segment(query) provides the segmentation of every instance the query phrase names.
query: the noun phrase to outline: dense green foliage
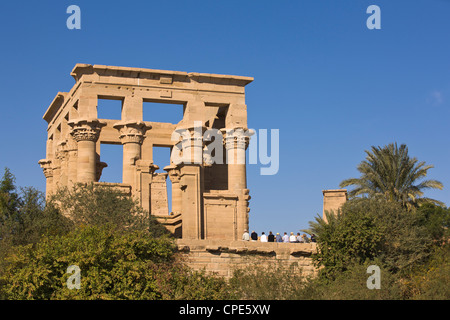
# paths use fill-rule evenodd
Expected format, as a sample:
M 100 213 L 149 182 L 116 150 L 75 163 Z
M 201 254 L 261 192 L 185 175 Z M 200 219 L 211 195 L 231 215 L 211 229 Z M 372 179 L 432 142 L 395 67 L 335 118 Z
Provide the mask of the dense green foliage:
M 450 263 L 450 248 L 448 242 L 448 220 L 450 216 L 450 209 L 430 204 L 424 205 L 413 211 L 408 211 L 399 204 L 383 200 L 367 199 L 354 199 L 344 205 L 339 215 L 328 214 L 326 223 L 320 216 L 310 223 L 310 229 L 305 231 L 316 234 L 317 238 L 318 253 L 314 257 L 317 265 L 320 269 L 318 278 L 305 280 L 300 273 L 283 272 L 280 268 L 271 269 L 257 267 L 252 270 L 238 270 L 229 282 L 230 290 L 234 297 L 248 299 L 417 299 L 450 299 Z M 380 266 L 381 272 L 381 289 L 368 290 L 366 283 L 369 275 L 366 268 L 370 265 Z
M 128 197 L 123 196 L 118 190 L 107 188 L 99 188 L 92 185 L 77 185 L 72 189 L 62 189 L 45 204 L 44 196 L 37 190 L 30 188 L 24 189 L 20 195 L 16 193 L 13 176 L 7 169 L 3 178 L 0 182 L 2 199 L 0 229 L 2 237 L 0 241 L 0 298 L 5 299 L 218 299 L 226 296 L 226 287 L 223 279 L 192 271 L 182 263 L 175 253 L 175 244 L 166 229 Z M 66 282 L 70 275 L 66 270 L 71 264 L 80 267 L 82 284 L 80 289 L 69 289 Z M 71 219 L 64 217 L 63 212 L 71 215 Z
M 169 237 L 154 238 L 144 231 L 136 231 L 121 234 L 109 228 L 90 226 L 78 228 L 64 236 L 45 236 L 36 244 L 19 247 L 7 260 L 7 265 L 2 276 L 5 283 L 4 294 L 7 299 L 157 299 L 213 299 L 219 294 L 224 281 L 192 272 L 175 260 L 174 253 L 175 245 Z M 69 265 L 77 265 L 81 271 L 81 289 L 69 289 L 66 283 L 70 275 L 66 270 Z
M 410 213 L 399 204 L 383 200 L 365 199 L 356 199 L 348 202 L 343 206 L 340 214 L 336 215 L 328 214 L 328 223 L 318 216 L 315 222 L 310 222 L 311 228 L 310 232 L 314 232 L 318 237 L 318 253 L 315 258 L 319 267 L 324 266 L 323 273 L 327 273 L 326 277 L 330 278 L 336 274 L 346 270 L 346 266 L 353 262 L 361 264 L 367 260 L 373 260 L 377 256 L 390 272 L 399 272 L 425 260 L 430 256 L 433 244 L 433 234 L 429 232 L 429 228 L 435 228 L 436 234 L 445 232 L 445 225 L 434 225 L 424 218 L 423 210 L 431 211 L 430 206 Z M 449 210 L 439 207 L 435 207 L 444 212 L 449 216 Z
M 90 184 L 76 184 L 71 189 L 65 188 L 60 188 L 56 194 L 51 197 L 49 205 L 71 217 L 72 223 L 76 226 L 92 225 L 97 226 L 104 226 L 106 225 L 119 231 L 148 230 L 153 236 L 157 237 L 168 233 L 164 227 L 157 223 L 156 219 L 138 205 L 137 201 L 128 196 L 124 196 L 119 189 L 97 186 Z
M 308 232 L 316 234 L 318 250 L 314 260 L 320 269 L 319 276 L 312 279 L 305 279 L 300 272 L 279 267 L 268 268 L 255 262 L 255 268 L 236 271 L 229 281 L 189 269 L 176 253 L 174 239 L 135 202 L 113 189 L 77 185 L 72 189 L 62 189 L 46 203 L 42 193 L 32 188 L 16 189 L 13 175 L 7 169 L 0 183 L 0 294 L 1 299 L 304 299 L 449 299 L 450 265 L 449 233 L 450 209 L 434 204 L 425 204 L 409 210 L 399 202 L 379 198 L 361 199 L 356 198 L 347 202 L 338 215 L 328 214 L 326 223 L 320 216 L 311 222 Z M 368 275 L 366 271 L 368 265 L 378 265 L 381 270 L 381 290 L 369 290 L 366 285 Z M 81 289 L 68 289 L 67 281 L 71 274 L 66 271 L 70 265 L 77 265 L 81 271 Z M 66 218 L 61 212 L 70 212 L 72 219 Z

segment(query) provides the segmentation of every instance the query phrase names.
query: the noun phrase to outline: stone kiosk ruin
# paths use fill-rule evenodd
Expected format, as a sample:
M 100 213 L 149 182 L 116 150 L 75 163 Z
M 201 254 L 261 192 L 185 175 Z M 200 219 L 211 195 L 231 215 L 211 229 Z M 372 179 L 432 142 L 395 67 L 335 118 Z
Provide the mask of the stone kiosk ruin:
M 60 187 L 71 186 L 76 183 L 91 183 L 106 187 L 117 188 L 125 194 L 136 198 L 142 207 L 167 227 L 178 238 L 178 249 L 186 258 L 191 267 L 217 273 L 226 277 L 231 276 L 233 268 L 248 266 L 252 259 L 264 260 L 268 263 L 280 263 L 290 268 L 294 265 L 307 275 L 317 274 L 310 256 L 315 250 L 315 243 L 261 243 L 241 240 L 242 234 L 249 226 L 249 191 L 247 187 L 245 162 L 209 163 L 203 159 L 178 163 L 171 161 L 169 165 L 163 168 L 166 172 L 156 172 L 160 167 L 153 160 L 153 147 L 166 147 L 173 151 L 181 141 L 183 158 L 185 150 L 192 150 L 194 157 L 207 148 L 209 143 L 195 133 L 199 126 L 201 133 L 210 129 L 220 130 L 223 135 L 222 151 L 224 159 L 233 158 L 237 151 L 245 151 L 249 142 L 249 136 L 234 135 L 232 130 L 247 130 L 247 108 L 245 102 L 245 86 L 253 81 L 252 77 L 146 69 L 84 64 L 76 64 L 71 73 L 76 82 L 69 92 L 58 92 L 42 118 L 48 123 L 48 135 L 45 159 L 39 161 L 46 178 L 46 195 L 51 195 Z M 109 164 L 102 161 L 101 144 L 121 145 L 123 149 L 122 183 L 99 182 L 104 168 Z M 143 106 L 145 102 L 183 105 L 183 119 L 177 123 L 143 121 Z M 115 120 L 98 118 L 98 99 L 121 100 L 121 120 Z M 172 182 L 172 211 L 168 213 L 167 178 Z M 174 132 L 185 132 L 177 139 L 173 139 Z
M 248 229 L 249 191 L 246 186 L 246 173 L 245 164 L 215 164 L 209 165 L 202 163 L 171 165 L 164 168 L 167 173 L 154 173 L 159 167 L 153 160 L 153 146 L 173 148 L 178 141 L 171 139 L 173 131 L 186 130 L 191 133 L 190 138 L 183 134 L 184 143 L 192 143 L 192 148 L 205 148 L 205 142 L 199 144 L 194 134 L 194 122 L 200 122 L 202 129 L 247 129 L 247 115 L 245 101 L 245 86 L 254 80 L 249 77 L 158 70 L 82 64 L 76 64 L 71 73 L 76 82 L 70 92 L 59 92 L 54 99 L 43 117 L 48 123 L 47 158 L 39 161 L 47 180 L 47 196 L 62 186 L 70 186 L 75 183 L 90 183 L 117 188 L 138 199 L 141 206 L 155 216 L 178 237 L 185 239 L 240 239 L 244 229 Z M 119 144 L 123 146 L 123 174 L 122 183 L 111 184 L 99 182 L 103 170 L 108 164 L 102 161 L 101 144 Z M 143 122 L 143 102 L 153 102 L 183 105 L 183 118 L 179 123 Z M 122 100 L 121 120 L 99 119 L 97 111 L 97 99 Z M 168 177 L 172 183 L 172 212 L 168 212 L 166 181 Z M 246 148 L 249 140 L 223 145 L 224 153 L 233 148 Z M 225 136 L 225 140 L 234 138 Z

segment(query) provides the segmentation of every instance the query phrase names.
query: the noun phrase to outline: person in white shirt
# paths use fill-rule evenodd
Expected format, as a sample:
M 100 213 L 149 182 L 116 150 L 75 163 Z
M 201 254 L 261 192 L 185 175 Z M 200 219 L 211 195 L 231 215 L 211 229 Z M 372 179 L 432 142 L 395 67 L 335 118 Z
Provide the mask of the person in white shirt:
M 282 238 L 283 242 L 284 243 L 288 243 L 289 241 L 289 237 L 285 231 L 284 234 Z
M 247 241 L 251 240 L 250 239 L 250 236 L 247 230 L 244 230 L 243 237 L 242 235 L 242 240 Z
M 264 232 L 262 232 L 260 239 L 261 242 L 268 242 L 268 239 Z
M 290 233 L 289 241 L 290 243 L 294 243 L 297 242 L 297 239 L 293 232 Z

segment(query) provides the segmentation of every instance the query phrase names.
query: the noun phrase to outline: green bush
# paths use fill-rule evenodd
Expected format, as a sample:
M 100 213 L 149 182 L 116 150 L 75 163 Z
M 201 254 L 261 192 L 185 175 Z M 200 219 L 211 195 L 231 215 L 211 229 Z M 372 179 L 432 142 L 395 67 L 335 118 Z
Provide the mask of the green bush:
M 138 230 L 147 230 L 155 237 L 169 234 L 166 228 L 157 222 L 155 218 L 137 204 L 139 203 L 130 197 L 125 195 L 119 190 L 113 188 L 100 186 L 92 184 L 76 184 L 71 188 L 60 188 L 50 199 L 48 205 L 58 209 L 62 213 L 70 218 L 76 226 L 89 225 L 102 226 L 107 225 L 117 230 L 125 231 Z
M 348 217 L 344 220 L 351 220 L 355 215 L 363 215 L 372 219 L 374 226 L 381 235 L 377 255 L 391 272 L 401 272 L 406 271 L 419 263 L 425 262 L 432 252 L 433 242 L 433 238 L 422 221 L 418 217 L 415 211 L 408 211 L 399 204 L 381 200 L 359 199 L 355 199 L 346 203 L 343 207 L 343 215 Z M 371 256 L 366 258 L 372 259 Z
M 438 242 L 447 241 L 450 236 L 450 208 L 447 208 L 440 206 L 432 204 L 424 204 L 418 208 L 416 213 L 418 221 L 426 228 L 426 232 L 431 236 L 434 241 Z
M 62 189 L 47 202 L 42 193 L 33 188 L 22 188 L 19 193 L 14 185 L 14 176 L 6 169 L 0 184 L 0 293 L 0 299 L 261 299 L 450 299 L 448 285 L 450 278 L 448 232 L 450 209 L 432 204 L 425 204 L 416 209 L 408 211 L 398 203 L 372 199 L 354 199 L 347 202 L 337 216 L 328 213 L 326 222 L 318 216 L 308 232 L 317 234 L 318 253 L 313 258 L 320 270 L 319 277 L 305 280 L 299 271 L 285 269 L 281 266 L 257 266 L 251 269 L 237 270 L 229 281 L 189 269 L 176 253 L 174 240 L 163 226 L 158 223 L 134 201 L 117 190 L 90 185 L 75 185 L 73 189 Z M 372 264 L 381 267 L 381 289 L 368 290 L 367 285 L 367 266 Z M 72 264 L 81 268 L 81 288 L 69 290 L 66 283 L 70 275 L 66 270 Z
M 225 280 L 199 272 L 194 272 L 184 265 L 175 253 L 175 244 L 168 231 L 129 197 L 123 195 L 119 190 L 97 186 L 77 184 L 72 189 L 62 188 L 46 202 L 43 194 L 32 188 L 24 188 L 19 195 L 14 184 L 14 177 L 7 169 L 0 183 L 0 290 L 0 299 L 220 299 L 227 295 Z M 77 265 L 81 270 L 81 289 L 68 289 L 66 282 L 70 275 L 66 272 L 69 265 Z
M 450 283 L 450 247 L 448 244 L 441 247 L 436 247 L 429 260 L 425 263 L 417 266 L 409 274 L 405 275 L 401 281 L 404 297 L 411 299 L 423 299 L 428 300 L 433 299 L 446 300 L 450 300 L 450 288 L 448 284 Z
M 213 299 L 222 297 L 223 280 L 190 271 L 179 262 L 174 255 L 175 247 L 174 241 L 167 237 L 154 238 L 144 231 L 136 231 L 125 233 L 120 233 L 110 228 L 90 226 L 78 228 L 66 235 L 52 236 L 44 236 L 36 245 L 18 246 L 14 253 L 7 257 L 7 266 L 2 275 L 3 291 L 4 298 L 9 299 L 150 299 Z M 71 274 L 65 272 L 70 265 L 77 265 L 81 270 L 81 289 L 69 289 L 66 282 Z
M 339 274 L 347 270 L 347 266 L 353 263 L 362 263 L 376 258 L 380 259 L 390 272 L 396 272 L 405 271 L 418 263 L 424 262 L 429 257 L 433 243 L 432 236 L 416 214 L 407 210 L 397 203 L 383 200 L 365 199 L 354 199 L 346 203 L 338 215 L 328 214 L 328 223 L 320 217 L 316 218 L 316 222 L 310 222 L 312 232 L 317 235 L 318 253 L 314 258 L 318 267 L 321 267 L 320 276 L 331 280 Z
M 235 299 L 258 300 L 286 300 L 295 299 L 302 290 L 305 284 L 305 279 L 301 272 L 293 268 L 287 270 L 281 265 L 268 266 L 262 265 L 258 265 L 259 261 L 255 261 L 254 266 L 250 269 L 238 269 L 233 272 L 233 276 L 228 283 L 228 288 L 231 297 Z

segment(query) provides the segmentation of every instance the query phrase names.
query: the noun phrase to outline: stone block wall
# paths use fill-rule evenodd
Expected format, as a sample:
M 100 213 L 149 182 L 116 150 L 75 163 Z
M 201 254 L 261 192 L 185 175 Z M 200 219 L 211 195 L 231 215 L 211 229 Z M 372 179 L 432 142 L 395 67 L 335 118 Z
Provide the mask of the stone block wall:
M 234 270 L 238 268 L 251 268 L 255 266 L 280 267 L 284 269 L 289 269 L 293 272 L 301 272 L 306 277 L 315 277 L 318 270 L 314 267 L 311 255 L 316 252 L 316 243 L 264 243 L 256 241 L 203 240 L 192 240 L 178 239 L 177 242 L 179 252 L 189 267 L 195 270 L 200 270 L 204 269 L 207 273 L 215 273 L 226 278 L 232 277 Z

